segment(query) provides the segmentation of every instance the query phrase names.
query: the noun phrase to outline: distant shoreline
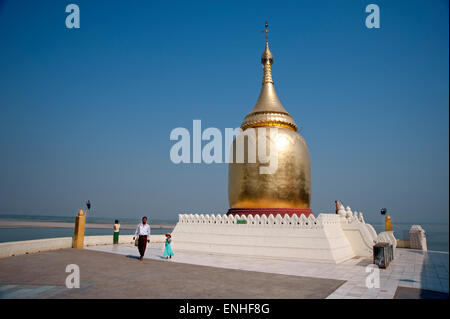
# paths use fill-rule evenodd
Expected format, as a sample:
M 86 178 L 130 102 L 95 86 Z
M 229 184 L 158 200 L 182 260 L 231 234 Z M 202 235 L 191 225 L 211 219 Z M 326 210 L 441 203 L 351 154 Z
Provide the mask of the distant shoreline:
M 75 228 L 75 223 L 64 222 L 40 221 L 29 221 L 6 219 L 0 219 L 0 228 Z M 113 229 L 113 224 L 87 223 L 85 227 L 88 228 L 109 229 Z M 151 228 L 173 228 L 176 224 L 150 224 Z M 121 229 L 135 229 L 138 223 L 134 224 L 121 224 Z

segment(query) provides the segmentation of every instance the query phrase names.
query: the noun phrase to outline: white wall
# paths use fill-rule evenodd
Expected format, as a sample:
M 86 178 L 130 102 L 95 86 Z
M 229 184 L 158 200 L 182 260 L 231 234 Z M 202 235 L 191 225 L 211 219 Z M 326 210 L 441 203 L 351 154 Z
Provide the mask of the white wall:
M 73 242 L 73 237 L 65 237 L 63 238 L 55 238 L 21 241 L 0 243 L 0 258 L 38 252 L 72 248 Z M 113 239 L 112 235 L 105 235 L 103 236 L 85 236 L 84 241 L 84 246 L 105 245 L 113 244 Z M 119 244 L 130 244 L 134 242 L 131 235 L 119 235 Z M 163 235 L 150 235 L 150 242 L 165 242 L 165 236 Z
M 84 246 L 107 245 L 113 244 L 113 237 L 110 235 L 104 235 L 100 236 L 85 236 L 84 241 Z M 130 244 L 134 243 L 133 236 L 134 235 L 119 235 L 119 244 Z M 151 235 L 150 237 L 150 241 L 153 242 L 165 242 L 165 236 L 163 235 Z
M 362 218 L 360 218 L 357 216 L 352 216 L 346 217 L 340 216 L 342 230 L 344 231 L 345 235 L 349 241 L 356 256 L 367 257 L 371 257 L 373 253 L 373 246 L 377 237 L 376 238 L 376 233 L 371 225 L 365 223 Z
M 297 259 L 322 262 L 338 263 L 354 257 L 354 253 L 349 242 L 341 228 L 339 216 L 332 214 L 321 214 L 316 218 L 311 215 L 307 218 L 303 215 L 291 217 L 287 216 L 255 216 L 199 215 L 179 215 L 179 221 L 172 233 L 173 239 L 173 246 L 175 250 L 197 251 L 211 253 L 252 256 L 271 258 Z M 246 220 L 248 224 L 238 224 L 236 220 Z
M 71 248 L 73 240 L 72 237 L 65 237 L 63 238 L 58 238 L 44 239 L 24 241 L 8 242 L 4 243 L 0 243 L 0 257 L 6 257 L 31 253 L 61 249 L 67 248 Z

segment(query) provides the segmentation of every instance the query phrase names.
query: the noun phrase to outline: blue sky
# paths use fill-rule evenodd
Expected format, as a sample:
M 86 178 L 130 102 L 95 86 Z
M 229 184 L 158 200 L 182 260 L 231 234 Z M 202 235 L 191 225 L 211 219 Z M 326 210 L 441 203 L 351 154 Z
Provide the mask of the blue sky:
M 95 215 L 103 217 L 137 217 L 144 214 L 159 219 L 175 219 L 180 212 L 226 213 L 227 209 L 227 164 L 174 165 L 170 160 L 169 151 L 174 142 L 169 140 L 170 131 L 177 127 L 191 128 L 193 119 L 201 119 L 203 127 L 238 127 L 254 105 L 259 94 L 262 72 L 259 59 L 264 48 L 263 21 L 269 20 L 271 50 L 274 55 L 273 75 L 280 100 L 296 121 L 310 149 L 312 166 L 312 208 L 315 213 L 332 211 L 335 198 L 366 214 L 367 220 L 379 220 L 379 209 L 386 206 L 394 222 L 449 222 L 449 84 L 448 1 L 159 1 L 16 1 L 0 1 L 0 214 L 74 215 L 87 198 L 92 201 Z M 81 29 L 65 28 L 65 6 L 70 3 L 78 3 L 81 13 Z M 379 4 L 381 12 L 381 29 L 367 29 L 365 7 L 371 3 Z

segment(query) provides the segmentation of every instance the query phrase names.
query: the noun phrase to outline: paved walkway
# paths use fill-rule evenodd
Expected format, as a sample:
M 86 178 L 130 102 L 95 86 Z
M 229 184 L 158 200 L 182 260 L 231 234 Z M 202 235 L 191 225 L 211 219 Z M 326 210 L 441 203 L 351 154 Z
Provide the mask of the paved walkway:
M 366 271 L 367 265 L 371 264 L 371 260 L 360 258 L 352 259 L 338 265 L 288 260 L 270 259 L 206 254 L 195 252 L 175 252 L 176 255 L 169 263 L 182 263 L 224 268 L 287 275 L 347 281 L 327 297 L 330 298 L 347 298 L 390 299 L 394 298 L 397 288 L 402 287 L 430 290 L 449 294 L 449 253 L 425 252 L 408 249 L 396 249 L 395 259 L 387 269 L 380 269 L 380 288 L 366 288 L 366 278 L 370 273 Z M 137 256 L 137 249 L 132 245 L 91 246 L 87 249 L 125 255 Z M 163 243 L 152 243 L 146 253 L 146 259 L 162 260 Z
M 68 249 L 4 258 L 0 259 L 0 298 L 173 298 L 186 299 L 209 298 L 229 299 L 236 298 L 265 298 L 269 299 L 286 298 L 298 299 L 315 298 L 324 298 L 345 282 L 340 280 L 332 280 L 256 272 L 169 262 L 148 258 L 141 262 L 134 257 L 136 250 L 134 246 L 125 247 L 124 254 L 119 255 L 86 249 L 82 250 Z M 81 287 L 70 289 L 65 287 L 66 278 L 69 274 L 65 272 L 67 264 L 75 264 L 79 266 Z M 127 249 L 133 252 L 128 258 Z
M 449 253 L 427 252 L 397 248 L 394 261 L 386 270 L 380 269 L 380 288 L 366 288 L 367 268 L 371 261 L 363 258 L 352 259 L 338 265 L 287 260 L 255 258 L 175 251 L 176 255 L 172 260 L 162 259 L 163 244 L 153 242 L 148 247 L 144 262 L 137 259 L 137 248 L 129 244 L 117 245 L 93 246 L 83 250 L 69 249 L 4 258 L 0 259 L 0 298 L 260 298 L 427 298 L 448 297 L 449 285 Z M 81 289 L 69 289 L 65 287 L 66 274 L 65 267 L 69 264 L 76 264 L 80 267 L 81 277 Z

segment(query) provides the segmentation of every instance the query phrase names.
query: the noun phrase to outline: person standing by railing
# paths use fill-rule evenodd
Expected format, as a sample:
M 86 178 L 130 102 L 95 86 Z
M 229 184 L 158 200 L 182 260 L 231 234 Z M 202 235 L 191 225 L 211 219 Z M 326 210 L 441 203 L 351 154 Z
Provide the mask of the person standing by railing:
M 142 261 L 144 256 L 147 244 L 148 243 L 150 242 L 150 225 L 147 224 L 147 217 L 144 216 L 142 219 L 142 223 L 138 225 L 133 240 L 139 239 L 138 240 L 137 244 L 140 255 L 140 260 Z
M 119 242 L 120 225 L 119 221 L 117 220 L 115 220 L 115 222 L 113 226 L 114 233 L 113 234 L 113 244 L 118 244 Z
M 337 215 L 341 205 L 343 205 L 343 203 L 341 201 L 335 200 L 335 212 Z

